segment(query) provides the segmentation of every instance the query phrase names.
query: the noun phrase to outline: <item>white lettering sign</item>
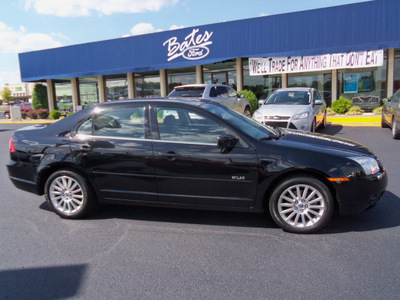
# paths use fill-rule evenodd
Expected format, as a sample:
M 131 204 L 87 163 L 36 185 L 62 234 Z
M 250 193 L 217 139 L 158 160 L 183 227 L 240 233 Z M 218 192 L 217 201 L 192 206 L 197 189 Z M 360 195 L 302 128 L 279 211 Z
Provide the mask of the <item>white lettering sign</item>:
M 383 64 L 384 55 L 383 50 L 374 50 L 370 51 L 364 51 L 344 53 L 320 55 L 316 56 L 277 57 L 265 58 L 249 58 L 249 71 L 251 76 L 268 75 L 286 73 L 310 72 L 335 69 L 357 68 L 374 67 L 382 66 Z
M 210 49 L 207 47 L 213 43 L 210 39 L 214 32 L 205 31 L 204 34 L 198 34 L 199 29 L 194 29 L 191 33 L 185 37 L 184 41 L 180 43 L 177 41 L 177 37 L 173 37 L 164 42 L 163 46 L 167 45 L 168 53 L 168 62 L 181 56 L 188 60 L 197 60 L 201 59 L 205 57 L 210 53 Z

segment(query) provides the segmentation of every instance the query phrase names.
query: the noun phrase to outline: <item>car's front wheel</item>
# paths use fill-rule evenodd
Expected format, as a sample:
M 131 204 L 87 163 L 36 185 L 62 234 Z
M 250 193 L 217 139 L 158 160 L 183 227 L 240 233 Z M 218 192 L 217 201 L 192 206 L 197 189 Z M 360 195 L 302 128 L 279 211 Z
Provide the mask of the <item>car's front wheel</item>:
M 310 132 L 315 132 L 316 130 L 316 122 L 315 118 L 314 118 L 311 125 Z
M 399 121 L 396 121 L 396 117 L 394 116 L 393 115 L 392 126 L 392 133 L 393 139 L 400 139 L 400 126 Z
M 311 176 L 303 175 L 299 176 L 293 176 L 286 178 L 280 182 L 272 193 L 270 198 L 269 207 L 270 213 L 276 224 L 286 231 L 294 233 L 314 233 L 325 227 L 332 217 L 333 213 L 333 199 L 330 191 L 326 185 L 318 179 Z
M 251 111 L 250 107 L 246 106 L 245 110 L 244 111 L 244 115 L 248 117 L 251 117 Z
M 385 122 L 385 118 L 383 113 L 382 111 L 381 122 L 381 127 L 384 128 L 388 128 L 389 127 L 387 123 Z
M 10 114 L 8 113 L 4 113 L 5 120 L 6 119 L 10 119 Z
M 74 219 L 82 217 L 90 211 L 94 204 L 94 199 L 93 194 L 87 183 L 86 179 L 74 172 L 67 170 L 62 170 L 54 173 L 47 179 L 45 186 L 45 194 L 46 200 L 53 211 L 63 218 Z

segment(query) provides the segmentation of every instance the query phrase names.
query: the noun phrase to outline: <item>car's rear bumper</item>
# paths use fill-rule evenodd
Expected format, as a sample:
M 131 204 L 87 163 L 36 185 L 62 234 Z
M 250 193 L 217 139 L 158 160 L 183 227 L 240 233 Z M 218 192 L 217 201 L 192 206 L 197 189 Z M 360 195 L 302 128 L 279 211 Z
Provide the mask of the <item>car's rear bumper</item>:
M 9 177 L 11 181 L 14 185 L 16 187 L 19 189 L 29 192 L 40 195 L 42 194 L 36 182 L 25 177 L 23 176 L 27 174 L 25 166 L 23 164 L 10 160 L 7 164 L 7 166 Z
M 388 183 L 388 177 L 385 171 L 362 178 L 351 178 L 349 182 L 335 183 L 336 197 L 338 201 L 340 215 L 346 215 L 357 214 L 376 204 L 382 198 Z

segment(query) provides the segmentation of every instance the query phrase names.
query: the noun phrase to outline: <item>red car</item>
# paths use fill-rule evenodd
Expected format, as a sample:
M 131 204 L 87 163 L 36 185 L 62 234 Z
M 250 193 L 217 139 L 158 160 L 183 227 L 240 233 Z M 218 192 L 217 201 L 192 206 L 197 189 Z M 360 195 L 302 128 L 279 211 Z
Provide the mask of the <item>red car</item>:
M 32 110 L 32 103 L 28 103 L 24 102 L 25 103 L 15 104 L 12 106 L 20 106 L 21 112 L 22 113 L 26 113 Z M 10 108 L 9 108 L 4 111 L 4 116 L 6 119 L 10 119 Z

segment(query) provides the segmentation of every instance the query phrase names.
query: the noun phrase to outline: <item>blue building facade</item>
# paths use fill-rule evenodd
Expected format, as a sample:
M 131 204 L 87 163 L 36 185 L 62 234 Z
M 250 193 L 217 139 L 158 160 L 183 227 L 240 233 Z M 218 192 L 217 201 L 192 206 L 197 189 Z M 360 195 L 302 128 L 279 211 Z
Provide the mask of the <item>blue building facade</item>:
M 369 96 L 383 98 L 391 95 L 394 89 L 400 88 L 400 52 L 400 22 L 397 15 L 400 10 L 400 0 L 378 0 L 340 6 L 220 23 L 117 39 L 24 53 L 19 54 L 22 81 L 47 82 L 51 108 L 60 107 L 60 100 L 71 99 L 74 106 L 131 97 L 165 96 L 177 84 L 218 82 L 228 84 L 240 90 L 246 88 L 253 90 L 259 98 L 265 97 L 273 90 L 280 87 L 306 85 L 318 88 L 330 103 L 346 93 L 348 97 Z M 254 73 L 255 64 L 268 66 L 268 60 L 272 69 Z M 348 78 L 357 78 L 357 87 L 349 91 Z M 299 65 L 307 62 L 311 67 L 294 69 L 295 57 Z M 343 62 L 336 67 L 325 62 L 333 58 Z

